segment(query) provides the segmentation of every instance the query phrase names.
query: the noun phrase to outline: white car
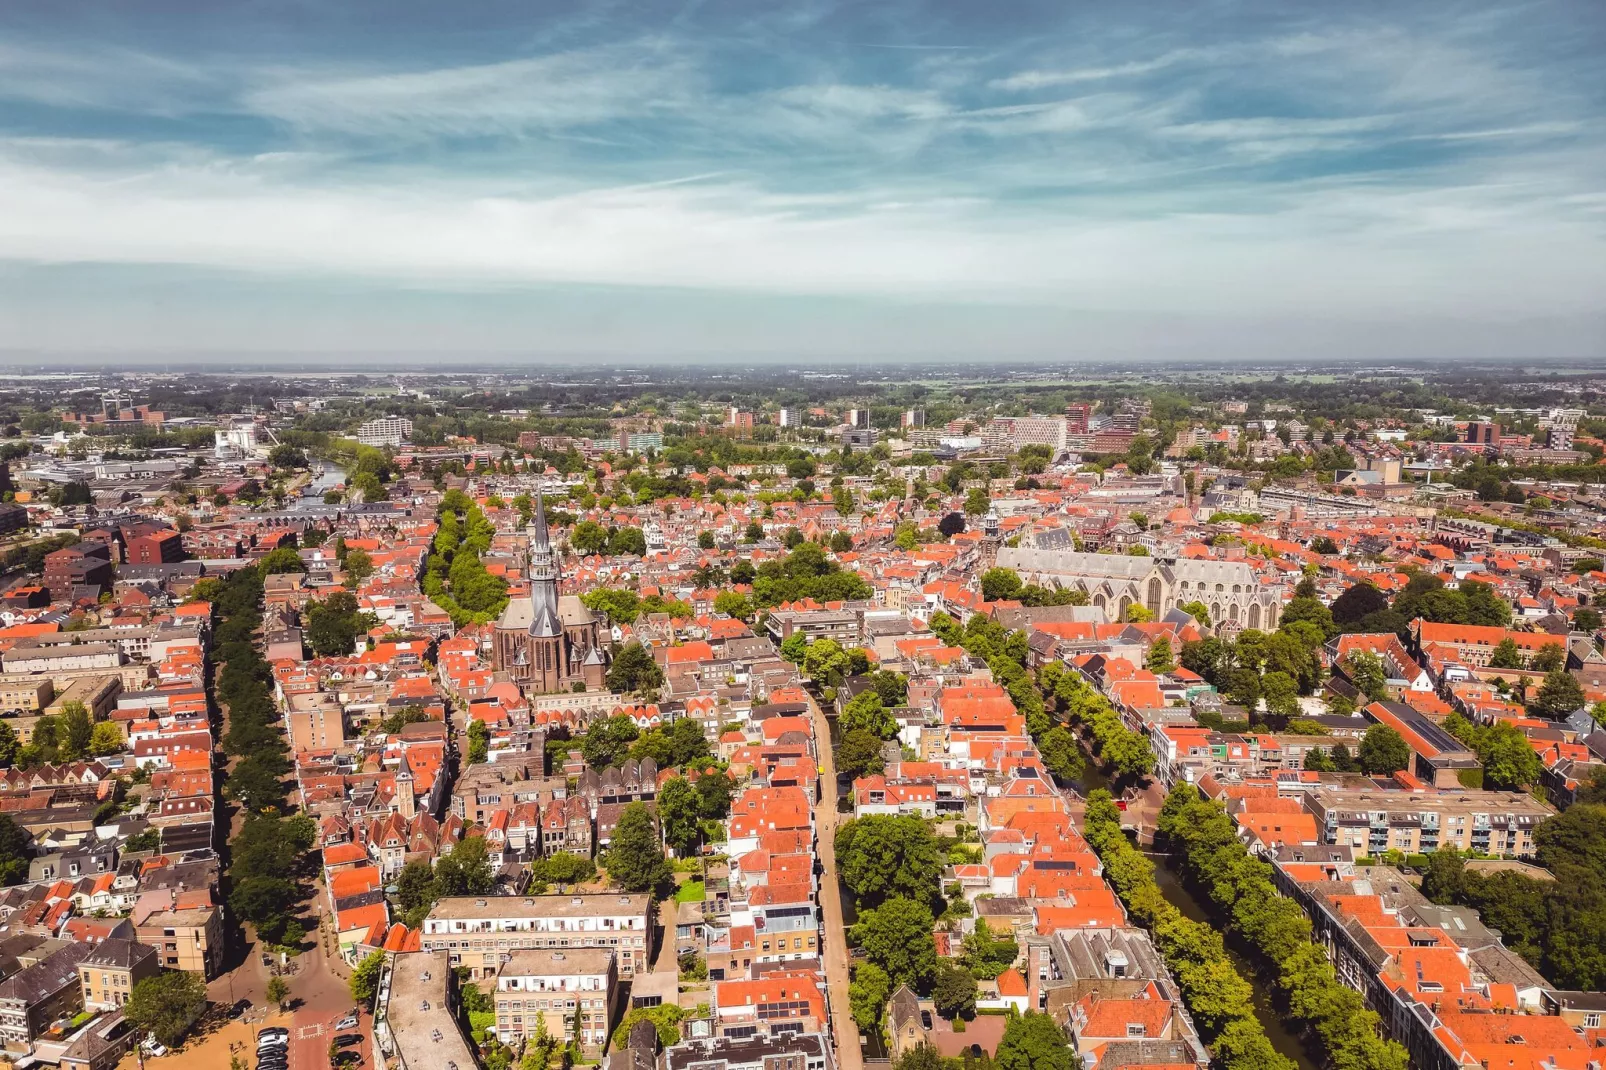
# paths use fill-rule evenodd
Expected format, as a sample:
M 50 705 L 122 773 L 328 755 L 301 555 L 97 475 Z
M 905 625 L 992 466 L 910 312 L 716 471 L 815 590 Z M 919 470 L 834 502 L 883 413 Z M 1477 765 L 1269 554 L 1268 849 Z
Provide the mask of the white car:
M 258 1032 L 257 1045 L 259 1051 L 270 1047 L 287 1046 L 289 1038 L 288 1030 L 281 1027 L 272 1027 Z
M 153 1057 L 160 1057 L 165 1056 L 169 1050 L 159 1043 L 152 1037 L 148 1036 L 141 1046 L 146 1054 Z

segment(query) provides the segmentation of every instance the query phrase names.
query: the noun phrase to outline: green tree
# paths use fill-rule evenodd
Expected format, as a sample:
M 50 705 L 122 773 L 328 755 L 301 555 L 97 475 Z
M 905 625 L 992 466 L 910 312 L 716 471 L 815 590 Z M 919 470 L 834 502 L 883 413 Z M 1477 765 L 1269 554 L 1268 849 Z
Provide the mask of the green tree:
M 1010 1014 L 993 1060 L 998 1070 L 1078 1070 L 1080 1061 L 1052 1017 L 1047 1014 L 1029 1010 L 1023 1015 L 1014 1012 Z
M 855 967 L 849 987 L 850 1012 L 856 1024 L 865 1031 L 874 1031 L 880 1028 L 887 1003 L 892 991 L 891 981 L 886 971 L 872 962 L 862 962 Z
M 904 898 L 889 898 L 873 909 L 862 911 L 852 933 L 855 943 L 864 951 L 868 961 L 882 968 L 889 977 L 893 990 L 905 984 L 918 991 L 927 991 L 935 976 L 937 963 L 932 928 L 932 915 L 922 902 Z
M 645 694 L 656 691 L 664 682 L 663 672 L 646 648 L 639 642 L 633 640 L 622 648 L 615 657 L 607 675 L 607 684 L 614 692 Z
M 1548 671 L 1535 697 L 1528 705 L 1529 712 L 1553 720 L 1561 720 L 1586 705 L 1586 697 L 1579 681 L 1564 669 L 1560 668 Z
M 932 991 L 932 999 L 939 1014 L 948 1019 L 972 1017 L 975 1013 L 978 988 L 976 980 L 965 968 L 943 965 L 938 968 Z
M 594 769 L 601 770 L 620 764 L 628 754 L 631 746 L 640 737 L 640 729 L 628 714 L 617 714 L 592 724 L 582 739 L 580 749 L 587 763 Z
M 893 1064 L 893 1070 L 947 1070 L 947 1062 L 936 1047 L 928 1042 L 922 1042 L 912 1048 L 906 1049 Z
M 441 896 L 487 895 L 495 888 L 495 877 L 490 864 L 486 842 L 483 836 L 469 836 L 460 841 L 438 859 L 435 868 L 435 884 Z
M 1152 642 L 1147 653 L 1145 665 L 1148 671 L 1157 674 L 1171 673 L 1176 667 L 1171 644 L 1169 637 L 1165 635 L 1159 635 Z
M 160 1044 L 169 1047 L 176 1046 L 206 1009 L 207 999 L 205 980 L 200 974 L 183 970 L 165 970 L 155 975 L 144 978 L 135 984 L 123 1009 L 125 1016 L 140 1034 L 151 1033 Z
M 884 760 L 881 755 L 883 740 L 877 735 L 862 728 L 844 733 L 835 750 L 835 761 L 838 772 L 852 779 L 881 773 L 884 768 Z
M 282 1009 L 283 1004 L 288 995 L 289 987 L 286 981 L 281 976 L 275 976 L 270 978 L 266 986 L 265 993 L 266 1000 L 270 1003 L 278 1006 Z
M 915 815 L 869 815 L 844 822 L 838 829 L 835 844 L 835 855 L 840 877 L 861 908 L 875 906 L 891 898 L 902 898 L 930 902 L 938 890 L 941 873 L 946 861 L 927 823 Z
M 994 601 L 1002 599 L 1014 599 L 1021 593 L 1022 582 L 1018 574 L 1012 569 L 1004 567 L 994 567 L 981 574 L 980 583 L 983 596 L 986 601 Z
M 664 783 L 656 800 L 658 817 L 663 826 L 665 841 L 679 854 L 688 855 L 696 851 L 701 839 L 701 816 L 699 800 L 691 783 L 682 777 L 673 777 Z
M 31 836 L 19 826 L 9 814 L 0 813 L 0 886 L 13 886 L 24 882 L 28 876 L 28 846 Z
M 115 723 L 107 720 L 93 725 L 88 744 L 88 750 L 91 755 L 102 756 L 117 754 L 123 751 L 125 743 L 121 732 Z
M 1178 605 L 1179 610 L 1194 618 L 1200 626 L 1206 628 L 1210 627 L 1211 621 L 1208 607 L 1201 601 L 1190 601 Z
M 306 566 L 295 549 L 281 547 L 270 552 L 263 557 L 257 565 L 264 575 L 299 572 L 307 572 Z
M 672 871 L 663 854 L 653 816 L 644 802 L 633 802 L 622 812 L 603 860 L 610 879 L 617 886 L 628 892 L 666 892 L 672 884 Z
M 981 516 L 987 513 L 991 506 L 990 496 L 985 488 L 979 486 L 970 488 L 966 495 L 964 505 L 964 513 L 969 516 Z
M 468 764 L 478 764 L 486 761 L 488 753 L 488 746 L 489 730 L 486 723 L 477 719 L 471 719 L 467 729 L 467 735 L 468 745 L 466 759 Z
M 1391 775 L 1400 770 L 1409 768 L 1412 758 L 1411 749 L 1398 731 L 1384 724 L 1375 724 L 1369 727 L 1362 740 L 1359 750 L 1359 758 L 1362 771 L 1370 775 Z
M 707 530 L 701 530 L 697 537 L 697 542 L 700 549 L 707 550 L 711 550 L 715 548 L 715 538 L 712 532 Z
M 891 739 L 898 731 L 898 723 L 884 708 L 879 692 L 871 687 L 857 695 L 846 704 L 839 719 L 839 728 L 844 733 L 859 730 L 868 731 L 884 739 Z
M 60 761 L 76 761 L 88 755 L 93 732 L 93 725 L 89 711 L 81 702 L 72 701 L 64 704 L 59 720 L 58 745 Z
M 1380 701 L 1387 697 L 1386 689 L 1387 677 L 1381 658 L 1373 652 L 1364 650 L 1350 653 L 1344 661 L 1344 667 L 1352 683 L 1371 701 Z
M 386 956 L 383 951 L 374 951 L 362 959 L 352 973 L 348 985 L 352 998 L 358 1003 L 371 1007 L 385 962 Z
M 10 767 L 15 761 L 20 742 L 16 733 L 9 724 L 0 721 L 0 768 Z
M 963 938 L 961 963 L 972 976 L 990 980 L 997 977 L 1012 966 L 1019 952 L 1017 943 L 1009 935 L 998 936 L 994 934 L 985 919 L 978 919 L 973 930 Z
M 352 549 L 347 553 L 344 566 L 344 570 L 349 580 L 356 585 L 360 585 L 375 572 L 371 556 L 361 549 Z
M 1489 667 L 1497 669 L 1521 669 L 1525 667 L 1525 659 L 1520 649 L 1512 637 L 1506 636 L 1496 645 L 1489 662 Z

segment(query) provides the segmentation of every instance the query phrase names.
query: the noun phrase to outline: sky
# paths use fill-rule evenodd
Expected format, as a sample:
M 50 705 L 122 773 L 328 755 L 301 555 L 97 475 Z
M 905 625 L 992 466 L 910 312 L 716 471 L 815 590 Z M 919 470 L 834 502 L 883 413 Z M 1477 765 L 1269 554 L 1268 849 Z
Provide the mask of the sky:
M 1142 3 L 893 1 L 652 3 L 398 0 L 77 0 L 0 6 L 0 360 L 477 360 L 1144 360 L 1510 359 L 1520 365 L 1606 356 L 1606 4 L 1598 0 L 1294 3 L 1158 0 Z

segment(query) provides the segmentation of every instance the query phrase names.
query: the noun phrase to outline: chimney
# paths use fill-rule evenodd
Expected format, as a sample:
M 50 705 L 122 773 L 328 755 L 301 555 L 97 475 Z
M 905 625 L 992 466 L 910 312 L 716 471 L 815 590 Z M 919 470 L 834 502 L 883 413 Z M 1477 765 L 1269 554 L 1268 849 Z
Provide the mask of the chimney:
M 1035 943 L 1027 945 L 1026 965 L 1028 996 L 1028 1010 L 1042 1010 L 1046 1001 L 1046 994 L 1041 991 L 1041 980 L 1047 969 L 1048 949 L 1047 944 Z

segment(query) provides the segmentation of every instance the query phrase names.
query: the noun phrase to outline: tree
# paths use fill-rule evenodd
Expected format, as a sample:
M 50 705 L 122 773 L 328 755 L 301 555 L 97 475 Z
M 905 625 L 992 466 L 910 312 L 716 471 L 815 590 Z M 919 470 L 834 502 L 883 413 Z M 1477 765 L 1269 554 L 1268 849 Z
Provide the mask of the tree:
M 951 1020 L 958 1017 L 969 1018 L 975 1014 L 978 987 L 976 980 L 969 972 L 961 967 L 946 965 L 939 967 L 933 986 L 932 998 L 938 1013 Z
M 355 585 L 359 585 L 373 574 L 374 568 L 371 556 L 361 549 L 352 549 L 347 553 L 344 568 L 347 578 Z
M 576 524 L 571 531 L 568 541 L 575 552 L 583 556 L 590 556 L 600 554 L 606 549 L 608 541 L 608 531 L 594 521 L 586 520 Z
M 120 753 L 124 748 L 124 739 L 116 724 L 110 721 L 104 721 L 94 725 L 88 743 L 89 753 L 95 756 L 106 756 Z
M 378 984 L 386 957 L 384 951 L 374 951 L 362 959 L 349 978 L 349 991 L 355 1002 L 366 1005 L 371 1005 L 378 988 Z
M 863 729 L 844 732 L 835 750 L 835 759 L 838 772 L 852 779 L 881 773 L 884 768 L 884 760 L 881 755 L 883 741 L 878 735 Z
M 734 618 L 745 621 L 752 617 L 753 611 L 752 600 L 740 592 L 727 590 L 716 595 L 714 602 L 714 608 L 716 612 Z
M 259 563 L 260 572 L 265 575 L 308 571 L 296 550 L 286 547 L 281 547 L 266 554 Z
M 715 548 L 715 538 L 712 532 L 707 530 L 703 530 L 698 533 L 697 542 L 700 549 L 707 550 L 711 550 Z
M 1508 635 L 1501 639 L 1493 651 L 1489 663 L 1489 667 L 1497 669 L 1507 669 L 1516 670 L 1524 668 L 1525 662 L 1524 656 L 1512 637 Z
M 616 654 L 607 674 L 606 681 L 609 688 L 616 692 L 632 692 L 640 694 L 660 688 L 664 681 L 664 674 L 651 655 L 639 641 L 631 640 Z
M 1553 720 L 1562 720 L 1586 704 L 1585 694 L 1578 680 L 1561 667 L 1547 672 L 1543 682 L 1535 697 L 1528 705 L 1530 713 Z
M 701 841 L 701 814 L 699 802 L 694 787 L 683 777 L 674 777 L 664 783 L 657 796 L 657 813 L 663 827 L 665 841 L 679 854 L 688 855 L 695 851 Z
M 58 738 L 58 761 L 75 761 L 88 754 L 93 731 L 93 726 L 89 710 L 80 702 L 72 701 L 64 705 L 59 719 Z
M 928 1042 L 922 1042 L 914 1047 L 906 1050 L 893 1064 L 893 1070 L 946 1070 L 947 1063 L 936 1047 Z
M 1358 623 L 1368 616 L 1390 609 L 1387 596 L 1373 584 L 1363 581 L 1348 588 L 1335 599 L 1330 607 L 1334 622 L 1342 628 Z
M 857 730 L 867 731 L 883 739 L 891 739 L 898 731 L 897 721 L 885 710 L 879 692 L 872 687 L 860 693 L 847 703 L 839 719 L 839 728 L 844 733 Z
M 487 895 L 495 888 L 495 877 L 490 864 L 486 842 L 483 836 L 469 836 L 455 844 L 450 851 L 440 857 L 435 866 L 435 882 L 441 896 Z
M 1007 935 L 995 936 L 985 919 L 979 919 L 971 933 L 964 936 L 961 962 L 972 976 L 989 980 L 997 977 L 1012 966 L 1018 954 L 1018 947 L 1015 941 Z
M 1547 673 L 1565 668 L 1566 654 L 1564 649 L 1560 643 L 1546 643 L 1541 646 L 1538 652 L 1534 655 L 1529 667 L 1533 670 Z
M 22 883 L 27 879 L 29 870 L 28 859 L 28 846 L 31 836 L 19 826 L 9 814 L 0 813 L 0 886 L 10 886 Z
M 15 760 L 20 742 L 13 728 L 8 724 L 0 721 L 0 768 L 10 767 Z
M 1192 617 L 1202 627 L 1206 628 L 1210 627 L 1211 621 L 1208 607 L 1201 601 L 1189 601 L 1179 605 L 1178 609 Z
M 946 861 L 925 821 L 916 815 L 871 815 L 843 822 L 836 835 L 835 854 L 840 877 L 861 907 L 872 907 L 896 896 L 928 903 L 938 889 L 941 873 Z
M 1022 582 L 1018 574 L 1012 569 L 1004 567 L 994 567 L 982 573 L 980 581 L 984 601 L 994 601 L 1002 599 L 1014 599 L 1021 593 Z
M 1165 635 L 1159 635 L 1151 644 L 1147 653 L 1145 665 L 1148 671 L 1157 674 L 1171 673 L 1176 668 L 1171 643 L 1169 637 Z
M 1411 765 L 1412 751 L 1398 731 L 1384 724 L 1373 724 L 1366 732 L 1359 747 L 1359 757 L 1362 771 L 1370 775 L 1381 775 L 1388 776 Z
M 488 744 L 489 732 L 488 725 L 483 721 L 474 718 L 469 724 L 467 730 L 468 745 L 466 759 L 468 764 L 478 764 L 486 761 L 488 753 Z
M 993 1060 L 998 1070 L 1077 1070 L 1079 1061 L 1052 1017 L 1047 1014 L 1029 1010 L 1023 1015 L 1011 1011 Z
M 207 1002 L 206 983 L 200 974 L 183 970 L 164 970 L 156 975 L 144 978 L 135 984 L 122 1011 L 140 1034 L 150 1033 L 161 1045 L 175 1047 L 205 1010 Z
M 1292 678 L 1284 672 L 1268 672 L 1262 677 L 1261 684 L 1262 696 L 1268 715 L 1284 723 L 1296 716 L 1300 710 L 1296 686 Z
M 854 969 L 853 978 L 849 986 L 850 1012 L 856 1024 L 865 1031 L 875 1031 L 880 1027 L 886 1006 L 892 990 L 891 980 L 885 970 L 871 962 L 862 962 Z
M 780 645 L 780 654 L 783 659 L 793 663 L 801 665 L 807 653 L 809 642 L 804 632 L 796 631 L 785 638 Z
M 935 975 L 937 963 L 932 928 L 932 915 L 923 903 L 904 898 L 890 898 L 871 910 L 862 911 L 852 933 L 856 944 L 863 949 L 868 960 L 887 972 L 893 990 L 905 984 L 918 991 L 926 991 Z
M 592 724 L 581 741 L 580 749 L 587 763 L 595 769 L 602 770 L 618 764 L 624 760 L 631 746 L 640 737 L 640 731 L 633 718 L 626 714 L 617 714 Z
M 672 871 L 663 854 L 653 816 L 645 803 L 633 802 L 624 809 L 614 830 L 611 842 L 602 861 L 612 882 L 627 892 L 665 892 L 672 883 Z
M 950 537 L 962 533 L 966 530 L 966 524 L 964 514 L 959 512 L 950 512 L 943 516 L 938 525 L 938 530 L 944 537 Z
M 1040 753 L 1050 773 L 1064 782 L 1077 781 L 1085 772 L 1085 762 L 1080 748 L 1071 732 L 1064 725 L 1056 725 L 1043 735 L 1039 743 Z
M 1382 701 L 1386 696 L 1387 677 L 1381 658 L 1371 651 L 1362 650 L 1349 653 L 1344 662 L 1344 667 L 1352 682 L 1371 701 Z
M 282 976 L 272 976 L 266 986 L 265 995 L 268 1002 L 277 1005 L 282 1009 L 284 1002 L 288 995 L 289 988 Z

